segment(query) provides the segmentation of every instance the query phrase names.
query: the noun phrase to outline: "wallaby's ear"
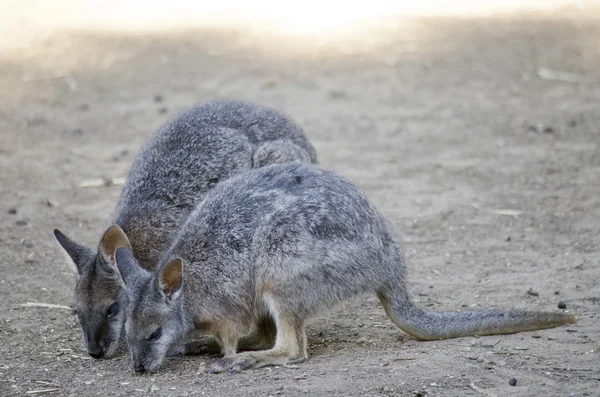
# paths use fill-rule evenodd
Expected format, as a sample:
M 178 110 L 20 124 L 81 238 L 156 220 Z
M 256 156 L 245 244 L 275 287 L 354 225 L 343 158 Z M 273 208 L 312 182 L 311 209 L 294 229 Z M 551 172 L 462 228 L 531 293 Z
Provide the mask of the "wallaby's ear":
M 129 241 L 127 237 L 121 228 L 117 225 L 113 225 L 108 228 L 101 239 L 98 249 L 99 252 L 102 256 L 105 262 L 109 264 L 114 264 L 115 260 L 115 252 L 119 247 L 123 247 L 131 250 L 131 246 Z
M 86 266 L 95 253 L 90 249 L 70 239 L 57 229 L 54 230 L 54 235 L 57 240 L 64 250 L 69 256 L 72 260 L 75 265 L 75 269 L 78 274 L 81 275 L 84 266 Z
M 114 257 L 117 267 L 122 278 L 126 285 L 134 278 L 135 278 L 139 271 L 143 271 L 134 257 L 130 249 L 123 247 L 118 247 L 115 252 Z
M 177 258 L 162 267 L 159 271 L 157 277 L 157 288 L 163 293 L 167 299 L 171 299 L 175 297 L 181 289 L 183 284 L 182 263 L 181 259 Z

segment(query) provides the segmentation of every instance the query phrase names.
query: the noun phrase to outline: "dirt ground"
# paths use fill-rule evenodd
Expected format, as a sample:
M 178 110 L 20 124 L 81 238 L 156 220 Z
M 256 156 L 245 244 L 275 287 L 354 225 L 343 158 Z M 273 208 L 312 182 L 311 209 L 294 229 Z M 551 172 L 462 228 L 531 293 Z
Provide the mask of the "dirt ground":
M 600 290 L 600 11 L 574 8 L 558 12 L 485 17 L 397 17 L 353 39 L 328 40 L 267 36 L 240 28 L 195 28 L 138 33 L 91 29 L 39 30 L 12 27 L 32 38 L 25 45 L 0 51 L 0 396 L 51 389 L 42 395 L 205 396 L 600 396 L 599 322 Z M 172 358 L 159 373 L 134 376 L 126 352 L 113 360 L 95 361 L 86 356 L 76 318 L 66 309 L 25 307 L 26 302 L 71 305 L 75 280 L 51 231 L 55 227 L 91 246 L 96 244 L 117 201 L 120 186 L 80 187 L 90 179 L 124 177 L 140 145 L 164 122 L 186 106 L 216 97 L 240 98 L 276 107 L 297 120 L 318 150 L 321 164 L 342 173 L 357 183 L 394 225 L 405 243 L 411 291 L 422 306 L 435 311 L 496 306 L 556 311 L 559 300 L 580 317 L 575 325 L 506 336 L 473 337 L 434 342 L 417 342 L 393 326 L 374 296 L 364 296 L 320 315 L 308 327 L 310 360 L 295 367 L 264 368 L 235 375 L 206 375 L 209 357 Z

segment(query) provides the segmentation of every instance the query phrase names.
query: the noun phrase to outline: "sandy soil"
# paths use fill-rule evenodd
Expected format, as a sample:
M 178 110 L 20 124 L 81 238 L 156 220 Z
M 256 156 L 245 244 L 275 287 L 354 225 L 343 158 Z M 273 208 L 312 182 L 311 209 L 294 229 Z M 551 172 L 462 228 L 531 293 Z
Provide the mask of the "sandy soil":
M 553 13 L 470 18 L 450 17 L 394 18 L 359 36 L 335 41 L 266 36 L 240 28 L 192 28 L 147 32 L 13 27 L 12 33 L 27 35 L 27 44 L 4 49 L 0 58 L 0 396 L 23 395 L 29 391 L 56 389 L 43 395 L 177 396 L 181 395 L 316 396 L 599 396 L 600 374 L 598 311 L 600 307 L 600 144 L 600 12 L 572 9 Z M 82 180 L 123 177 L 138 148 L 159 125 L 187 105 L 217 97 L 241 98 L 277 107 L 298 120 L 318 150 L 321 163 L 353 179 L 391 220 L 404 240 L 409 263 L 411 290 L 422 305 L 434 311 L 493 306 L 555 311 L 561 299 L 579 318 L 577 324 L 538 332 L 432 342 L 415 342 L 393 326 L 373 296 L 364 296 L 319 316 L 308 326 L 310 361 L 292 368 L 266 368 L 235 375 L 207 375 L 208 357 L 173 358 L 158 374 L 133 376 L 127 353 L 111 361 L 93 361 L 85 355 L 77 322 L 69 310 L 23 307 L 27 301 L 71 305 L 74 277 L 50 231 L 57 227 L 91 245 L 95 245 L 119 196 L 120 186 L 80 187 Z

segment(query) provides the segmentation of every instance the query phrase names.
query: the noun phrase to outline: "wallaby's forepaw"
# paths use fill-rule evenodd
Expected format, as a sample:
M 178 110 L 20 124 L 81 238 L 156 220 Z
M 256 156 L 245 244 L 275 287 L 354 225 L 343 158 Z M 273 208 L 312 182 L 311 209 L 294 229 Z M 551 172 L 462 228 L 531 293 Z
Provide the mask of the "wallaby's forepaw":
M 176 357 L 186 355 L 216 355 L 220 353 L 220 346 L 214 341 L 193 341 L 179 346 L 172 352 L 171 356 Z

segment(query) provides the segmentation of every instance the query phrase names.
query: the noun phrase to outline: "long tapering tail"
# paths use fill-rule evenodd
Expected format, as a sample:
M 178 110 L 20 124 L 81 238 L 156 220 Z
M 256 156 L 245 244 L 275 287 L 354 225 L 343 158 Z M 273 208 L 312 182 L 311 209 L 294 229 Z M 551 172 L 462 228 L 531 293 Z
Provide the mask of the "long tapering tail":
M 422 340 L 435 340 L 478 335 L 507 334 L 555 327 L 564 324 L 575 323 L 577 319 L 575 315 L 562 312 L 533 312 L 518 310 L 503 311 L 494 309 L 475 311 L 447 312 L 430 312 L 417 307 L 408 294 L 405 288 L 392 289 L 389 287 L 385 287 L 376 292 L 387 314 L 399 328 L 416 338 Z

